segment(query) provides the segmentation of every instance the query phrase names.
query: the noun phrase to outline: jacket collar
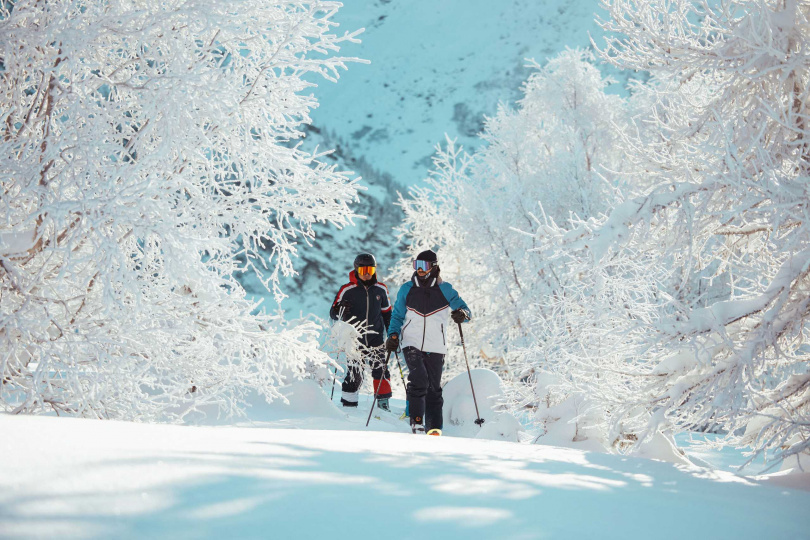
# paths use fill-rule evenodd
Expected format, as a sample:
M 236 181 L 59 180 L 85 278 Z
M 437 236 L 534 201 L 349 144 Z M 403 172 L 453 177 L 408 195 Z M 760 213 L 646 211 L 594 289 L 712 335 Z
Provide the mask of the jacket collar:
M 442 279 L 438 273 L 434 276 L 429 276 L 427 280 L 420 279 L 416 271 L 412 276 L 412 281 L 416 287 L 433 287 L 438 285 L 442 283 Z
M 351 284 L 358 285 L 362 285 L 367 288 L 368 288 L 377 283 L 377 278 L 376 273 L 372 276 L 370 280 L 364 282 L 357 277 L 356 271 L 352 270 L 349 275 L 349 279 Z

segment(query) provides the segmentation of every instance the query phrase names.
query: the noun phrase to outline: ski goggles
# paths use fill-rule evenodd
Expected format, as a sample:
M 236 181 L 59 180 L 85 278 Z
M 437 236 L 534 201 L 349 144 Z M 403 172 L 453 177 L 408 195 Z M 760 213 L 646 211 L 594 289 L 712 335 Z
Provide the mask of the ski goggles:
M 372 266 L 359 266 L 361 267 L 357 267 L 356 271 L 359 276 L 366 276 L 366 275 L 370 276 L 375 274 L 376 272 L 376 267 Z
M 413 260 L 413 266 L 414 270 L 422 270 L 428 272 L 434 267 L 439 264 L 435 261 Z

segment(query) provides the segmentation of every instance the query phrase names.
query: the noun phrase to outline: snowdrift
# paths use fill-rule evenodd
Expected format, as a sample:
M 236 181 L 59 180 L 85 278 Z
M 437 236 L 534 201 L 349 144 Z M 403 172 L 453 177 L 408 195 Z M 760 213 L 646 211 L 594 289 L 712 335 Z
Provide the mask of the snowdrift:
M 309 538 L 350 539 L 382 537 L 389 539 L 522 538 L 678 539 L 691 538 L 805 538 L 810 527 L 810 493 L 765 485 L 724 472 L 689 470 L 666 463 L 548 446 L 382 432 L 345 424 L 345 431 L 177 426 L 63 418 L 0 415 L 0 538 Z
M 511 414 L 499 410 L 499 403 L 504 393 L 503 383 L 496 373 L 487 369 L 472 369 L 469 375 L 463 372 L 447 382 L 443 389 L 445 434 L 455 436 L 518 442 L 518 435 L 523 429 L 520 423 Z M 475 405 L 470 384 L 470 375 L 474 386 L 479 413 L 484 422 L 480 428 L 475 422 L 477 418 Z

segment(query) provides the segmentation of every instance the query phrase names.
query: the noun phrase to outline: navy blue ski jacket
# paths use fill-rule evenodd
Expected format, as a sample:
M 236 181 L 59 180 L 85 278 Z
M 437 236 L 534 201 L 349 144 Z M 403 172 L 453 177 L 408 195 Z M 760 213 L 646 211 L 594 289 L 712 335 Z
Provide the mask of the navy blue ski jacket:
M 341 287 L 337 294 L 330 310 L 330 317 L 334 320 L 339 319 L 341 307 L 337 304 L 344 299 L 351 304 L 350 308 L 344 310 L 343 321 L 351 319 L 363 321 L 370 331 L 361 338 L 362 343 L 368 347 L 380 347 L 384 342 L 385 332 L 390 323 L 392 307 L 390 302 L 388 290 L 385 284 L 376 280 L 376 274 L 367 282 L 358 279 L 356 272 L 352 271 L 349 275 L 349 282 Z

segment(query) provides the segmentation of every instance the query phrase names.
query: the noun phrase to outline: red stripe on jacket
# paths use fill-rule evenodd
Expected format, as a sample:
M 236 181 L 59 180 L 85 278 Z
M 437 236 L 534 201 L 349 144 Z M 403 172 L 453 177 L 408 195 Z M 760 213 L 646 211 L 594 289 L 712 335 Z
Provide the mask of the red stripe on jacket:
M 353 283 L 350 283 L 343 285 L 339 291 L 334 302 L 333 301 L 333 306 L 339 302 L 342 298 L 343 293 L 347 290 L 351 288 L 356 287 L 357 285 Z

